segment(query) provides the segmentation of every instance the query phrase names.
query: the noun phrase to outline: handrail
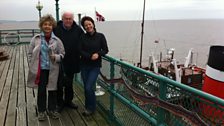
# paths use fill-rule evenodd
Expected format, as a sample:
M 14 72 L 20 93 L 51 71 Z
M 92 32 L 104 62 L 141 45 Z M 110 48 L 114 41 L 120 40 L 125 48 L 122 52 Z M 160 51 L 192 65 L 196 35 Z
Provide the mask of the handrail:
M 215 96 L 199 90 L 186 85 L 180 83 L 163 76 L 158 76 L 158 75 L 153 73 L 140 68 L 132 65 L 126 62 L 122 61 L 121 61 L 110 56 L 106 55 L 104 59 L 110 61 L 110 62 L 114 62 L 116 64 L 120 64 L 126 66 L 128 66 L 130 68 L 147 75 L 162 81 L 168 82 L 168 83 L 185 90 L 193 93 L 196 95 L 200 96 L 207 99 L 210 99 L 212 102 L 217 103 L 223 106 L 224 106 L 224 100 L 220 98 Z
M 5 38 L 6 36 L 10 34 L 14 34 L 18 35 L 17 40 L 15 37 L 16 36 L 12 36 L 11 35 L 12 39 L 14 37 L 14 39 L 16 39 L 17 43 L 20 43 L 29 42 L 32 37 L 36 34 L 40 33 L 40 30 L 38 29 L 13 29 L 9 30 L 0 30 L 0 44 L 8 44 L 8 42 L 6 42 Z M 10 40 L 10 36 L 7 36 L 9 37 Z
M 135 125 L 141 123 L 141 124 L 158 126 L 167 125 L 178 125 L 182 126 L 189 125 L 201 125 L 205 126 L 210 125 L 223 125 L 224 104 L 224 100 L 215 96 L 211 95 L 207 93 L 188 86 L 177 82 L 163 76 L 161 76 L 132 65 L 128 63 L 112 57 L 108 55 L 101 58 L 103 59 L 101 72 L 97 82 L 103 89 L 106 92 L 104 96 L 97 98 L 97 103 L 100 109 L 104 111 L 107 115 L 110 120 L 115 122 L 119 125 Z M 139 120 L 135 122 L 129 123 L 129 119 Z M 81 79 L 75 79 L 80 81 Z M 168 95 L 172 95 L 171 97 Z
M 152 104 L 153 104 L 167 110 L 168 111 L 180 117 L 184 117 L 191 122 L 196 125 L 204 126 L 208 126 L 207 125 L 195 112 L 192 112 L 182 107 L 182 106 L 169 103 L 161 99 L 154 97 L 146 95 L 143 95 L 139 93 L 133 89 L 127 84 L 125 80 L 120 78 L 116 79 L 110 79 L 106 78 L 102 73 L 100 74 L 104 81 L 108 82 L 106 83 L 116 82 L 114 81 L 120 82 L 122 81 L 127 88 L 131 93 L 136 98 L 140 101 L 138 102 L 146 102 Z

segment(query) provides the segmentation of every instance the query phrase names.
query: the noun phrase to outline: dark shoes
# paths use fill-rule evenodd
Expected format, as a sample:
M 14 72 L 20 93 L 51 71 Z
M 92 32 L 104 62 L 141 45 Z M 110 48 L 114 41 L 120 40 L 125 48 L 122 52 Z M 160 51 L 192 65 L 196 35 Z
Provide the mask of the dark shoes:
M 86 110 L 81 114 L 84 116 L 89 116 L 94 114 L 94 112 L 87 110 Z
M 57 106 L 56 112 L 57 111 L 58 113 L 62 112 L 62 111 L 64 107 L 64 105 L 60 105 L 62 106 Z
M 57 119 L 61 116 L 60 115 L 58 112 L 54 111 L 47 111 L 47 113 L 46 115 L 46 112 L 39 112 L 38 116 L 38 120 L 41 121 L 45 121 L 47 119 L 47 115 L 51 118 L 53 119 Z
M 64 103 L 63 105 L 59 105 L 57 106 L 57 110 L 55 110 L 59 113 L 61 113 L 64 108 L 64 107 L 68 107 L 74 109 L 78 109 L 78 106 L 72 102 L 67 102 L 69 103 Z
M 54 111 L 49 111 L 48 114 L 49 117 L 53 119 L 57 119 L 61 116 L 60 115 L 58 112 Z
M 73 109 L 78 109 L 78 105 L 77 105 L 72 102 L 67 102 L 69 103 L 65 103 L 65 107 L 66 106 Z
M 45 112 L 39 112 L 38 116 L 38 120 L 41 121 L 43 121 L 47 119 L 47 116 Z

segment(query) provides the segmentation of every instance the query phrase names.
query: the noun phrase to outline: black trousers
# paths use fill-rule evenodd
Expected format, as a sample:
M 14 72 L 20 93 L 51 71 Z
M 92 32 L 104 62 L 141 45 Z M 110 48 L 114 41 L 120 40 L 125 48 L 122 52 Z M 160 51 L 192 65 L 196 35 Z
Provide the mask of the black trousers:
M 67 103 L 72 102 L 74 95 L 73 86 L 73 82 L 74 74 L 66 75 L 66 79 L 65 77 L 64 79 L 60 76 L 62 76 L 61 74 L 63 73 L 59 72 L 58 88 L 57 93 L 57 104 L 58 106 L 62 106 Z M 62 82 L 60 79 L 63 79 L 63 80 Z
M 40 75 L 40 82 L 38 86 L 38 91 L 37 102 L 38 110 L 39 112 L 43 112 L 46 111 L 47 107 L 46 109 L 47 103 L 47 91 L 46 87 L 48 83 L 49 71 L 50 70 L 41 70 Z M 56 90 L 54 91 L 48 91 L 48 110 L 50 111 L 54 111 L 56 110 L 57 96 L 57 92 Z

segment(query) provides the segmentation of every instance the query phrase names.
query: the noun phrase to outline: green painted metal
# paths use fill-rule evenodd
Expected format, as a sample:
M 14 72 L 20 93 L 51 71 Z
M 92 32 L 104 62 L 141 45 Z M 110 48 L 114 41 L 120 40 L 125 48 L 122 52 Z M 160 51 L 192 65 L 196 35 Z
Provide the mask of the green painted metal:
M 157 121 L 145 112 L 140 109 L 140 108 L 135 105 L 137 104 L 135 104 L 131 101 L 126 99 L 126 98 L 123 97 L 115 91 L 113 90 L 110 92 L 116 97 L 128 107 L 129 107 L 135 111 L 137 112 L 137 115 L 138 113 L 141 117 L 146 119 L 149 123 L 149 124 L 156 125 L 157 123 Z
M 165 77 L 161 76 L 159 76 L 151 72 L 147 71 L 135 66 L 131 65 L 130 63 L 124 62 L 109 56 L 105 56 L 105 58 L 104 59 L 110 62 L 112 62 L 126 66 L 130 68 L 131 69 L 138 71 L 143 74 L 145 74 L 152 77 L 164 82 L 166 82 L 172 85 L 193 93 L 194 94 L 200 96 L 202 96 L 207 99 L 210 99 L 212 102 L 217 103 L 223 106 L 224 106 L 224 100 L 215 96 L 211 95 L 207 93 L 196 89 L 180 83 Z
M 0 30 L 0 44 L 2 44 L 2 35 Z
M 56 20 L 58 23 L 59 19 L 59 6 L 58 1 L 60 0 L 55 0 L 56 2 L 55 6 L 56 4 Z
M 148 125 L 157 126 L 167 126 L 171 125 L 178 126 L 188 126 L 193 124 L 210 125 L 224 125 L 224 115 L 222 115 L 224 112 L 224 100 L 204 92 L 161 76 L 159 76 L 153 73 L 134 66 L 126 62 L 124 62 L 109 56 L 105 56 L 103 59 L 102 69 L 101 70 L 104 76 L 110 80 L 116 79 L 120 79 L 123 81 L 109 81 L 103 77 L 99 77 L 97 82 L 99 82 L 100 86 L 106 91 L 105 95 L 97 98 L 97 104 L 99 109 L 103 110 L 107 115 L 110 122 L 115 122 L 115 125 L 122 126 Z M 0 40 L 2 40 L 4 35 L 10 32 L 18 32 L 21 36 L 21 42 L 25 38 L 30 40 L 34 35 L 39 33 L 38 29 L 17 29 L 13 30 L 0 30 Z M 82 83 L 79 73 L 76 77 L 75 81 Z M 133 81 L 133 78 L 127 78 L 134 73 L 133 75 L 138 76 L 136 82 L 136 76 Z M 127 76 L 120 70 L 129 70 Z M 129 86 L 135 87 L 137 90 L 132 91 Z M 147 97 L 146 93 L 151 93 L 152 97 Z M 148 81 L 142 81 L 142 79 L 146 80 Z
M 117 118 L 115 117 L 113 113 L 114 113 L 114 102 L 110 102 L 110 107 L 109 111 L 107 108 L 106 110 L 106 108 L 101 102 L 97 101 L 97 104 L 99 108 L 105 112 L 108 116 L 108 123 L 109 121 L 112 125 L 112 123 L 117 126 L 122 126 L 122 125 L 121 121 Z M 110 90 L 111 92 L 110 88 L 112 87 L 110 87 L 105 86 L 105 84 L 101 84 L 105 82 L 98 80 L 98 82 L 97 83 L 105 89 L 111 93 Z M 114 100 L 114 95 L 112 100 L 111 98 L 110 101 L 113 100 Z M 112 93 L 111 95 L 113 95 Z M 113 107 L 111 107 L 111 106 L 113 106 Z M 111 104 L 113 104 L 113 105 L 112 105 Z
M 110 95 L 110 118 L 112 118 L 113 120 L 114 116 L 114 95 Z M 112 61 L 110 64 L 110 72 L 111 70 L 110 74 L 110 78 L 113 79 L 114 77 L 114 64 Z M 114 85 L 112 82 L 110 85 L 110 90 L 114 90 Z
M 155 93 L 157 97 L 157 101 L 150 105 L 150 99 L 148 103 L 144 103 L 142 108 L 142 103 L 138 103 L 139 98 L 137 101 L 131 98 L 134 96 L 128 91 L 127 93 L 122 87 L 122 90 L 118 89 L 115 86 L 114 90 L 107 89 L 119 100 L 126 105 L 127 108 L 132 108 L 137 114 L 130 117 L 134 118 L 144 118 L 144 120 L 148 120 L 151 124 L 150 125 L 162 126 L 175 125 L 182 126 L 186 126 L 194 124 L 203 125 L 223 125 L 224 117 L 221 117 L 220 112 L 224 113 L 224 100 L 216 97 L 204 92 L 188 86 L 169 79 L 163 76 L 159 76 L 153 73 L 134 66 L 126 62 L 124 62 L 109 56 L 105 56 L 103 59 L 111 63 L 112 61 L 116 65 L 121 69 L 125 68 L 129 69 L 144 78 L 149 77 L 152 79 L 157 80 L 158 85 L 151 85 L 156 89 L 154 93 Z M 128 123 L 128 115 L 125 117 L 121 117 L 119 113 L 119 109 L 126 109 L 122 107 L 120 108 L 115 106 L 114 110 L 115 116 L 121 121 L 123 125 L 135 125 Z M 205 112 L 208 106 L 212 107 L 213 115 Z M 163 102 L 167 102 L 168 108 L 162 106 Z M 148 106 L 150 111 L 148 109 L 144 109 L 144 106 Z M 152 90 L 152 94 L 154 89 L 151 87 L 147 89 Z M 120 73 L 115 70 L 115 75 Z M 138 82 L 132 81 L 132 85 Z M 119 103 L 114 102 L 118 107 Z M 213 117 L 216 117 L 218 112 L 218 119 Z M 168 99 L 171 96 L 175 98 Z M 169 106 L 170 104 L 172 108 L 170 110 Z M 131 113 L 129 110 L 125 112 Z M 143 120 L 139 122 L 145 123 Z M 195 122 L 190 122 L 189 119 L 193 121 Z M 116 83 L 112 84 L 116 86 Z M 182 112 L 183 116 L 180 116 Z M 197 118 L 194 120 L 191 118 Z M 149 82 L 146 86 L 150 84 Z M 144 114 L 139 114 L 143 112 Z M 140 117 L 139 115 L 144 115 Z
M 159 104 L 150 104 L 150 102 L 146 103 L 142 105 L 134 100 L 132 98 L 127 88 L 119 84 L 121 82 L 108 82 L 101 78 L 98 79 L 98 83 L 106 92 L 105 96 L 101 96 L 97 98 L 98 104 L 103 111 L 108 114 L 108 119 L 112 122 L 119 126 L 145 125 L 160 126 L 167 126 L 171 125 L 180 126 L 186 126 L 191 125 L 192 122 L 184 121 L 183 118 L 187 119 L 190 118 L 195 118 L 198 120 L 196 117 L 205 114 L 202 106 L 202 108 L 199 106 L 205 104 L 214 108 L 213 114 L 217 112 L 217 111 L 224 112 L 224 100 L 187 86 L 164 77 L 156 75 L 150 72 L 143 70 L 128 63 L 119 60 L 109 56 L 102 57 L 104 61 L 102 71 L 109 79 L 115 79 L 119 77 L 120 72 L 118 72 L 116 68 L 127 68 L 136 71 L 144 76 L 148 76 L 152 77 L 156 80 L 158 80 L 158 96 L 158 100 L 164 101 L 177 106 L 173 106 L 175 111 L 172 111 L 163 107 Z M 223 125 L 222 121 L 214 119 L 212 120 L 208 118 L 200 118 L 207 122 L 201 125 Z M 179 92 L 180 98 L 182 97 L 185 99 L 178 99 L 176 100 L 168 99 L 167 95 L 169 90 L 173 92 Z M 186 111 L 182 113 L 188 115 L 188 117 L 185 115 L 180 116 L 174 112 Z M 108 63 L 110 67 L 104 65 Z M 220 120 L 224 120 L 222 116 Z M 209 103 L 213 101 L 213 104 Z M 179 109 L 183 107 L 185 109 Z M 109 72 L 109 75 L 106 74 Z M 197 116 L 194 114 L 198 114 Z M 189 111 L 194 110 L 191 112 Z M 109 99 L 109 101 L 106 100 Z
M 35 35 L 40 33 L 40 30 L 38 29 L 13 29 L 11 30 L 0 30 L 0 44 L 5 44 L 4 41 L 4 37 L 9 33 L 15 33 L 19 35 L 17 39 L 19 40 L 16 40 L 20 43 L 29 43 L 32 37 Z
M 166 100 L 166 92 L 167 94 L 166 90 L 167 86 L 165 82 L 161 81 L 160 81 L 159 96 L 162 100 Z M 163 116 L 165 116 L 164 112 L 165 114 L 164 109 L 160 108 L 158 108 L 158 113 L 157 117 L 158 121 L 158 125 L 165 125 L 163 123 L 165 119 L 165 117 Z

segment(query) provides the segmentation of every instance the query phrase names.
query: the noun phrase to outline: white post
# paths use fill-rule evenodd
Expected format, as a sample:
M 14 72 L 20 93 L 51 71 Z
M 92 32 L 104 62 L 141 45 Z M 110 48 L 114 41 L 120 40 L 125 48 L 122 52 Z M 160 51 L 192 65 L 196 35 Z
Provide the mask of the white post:
M 96 88 L 95 95 L 97 96 L 101 96 L 105 94 L 105 93 L 101 88 L 101 86 L 96 83 Z
M 192 47 L 189 51 L 187 56 L 186 59 L 184 66 L 186 69 L 190 63 L 191 61 L 192 63 L 191 59 L 192 61 L 192 49 L 193 51 Z
M 177 65 L 176 59 L 173 59 L 172 61 L 174 66 L 175 72 L 176 81 L 181 83 L 181 69 L 178 68 Z

